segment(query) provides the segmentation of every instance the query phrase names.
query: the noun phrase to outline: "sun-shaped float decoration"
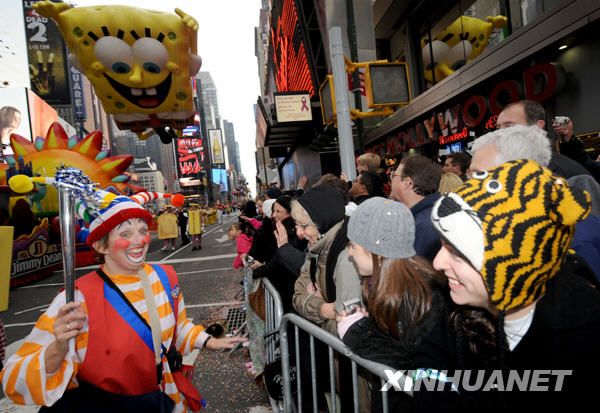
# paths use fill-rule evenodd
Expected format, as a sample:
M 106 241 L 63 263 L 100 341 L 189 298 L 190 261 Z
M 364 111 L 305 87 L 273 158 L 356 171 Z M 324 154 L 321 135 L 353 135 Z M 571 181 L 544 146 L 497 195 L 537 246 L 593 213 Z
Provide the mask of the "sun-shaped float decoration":
M 54 176 L 57 167 L 61 165 L 70 166 L 81 170 L 103 189 L 122 193 L 126 189 L 129 176 L 125 172 L 133 160 L 133 156 L 127 155 L 109 156 L 110 152 L 102 149 L 102 131 L 93 131 L 80 141 L 75 137 L 69 138 L 60 123 L 54 122 L 49 128 L 45 138 L 37 137 L 34 142 L 15 134 L 11 134 L 11 143 L 15 160 L 22 160 L 25 165 L 31 164 L 33 176 Z M 37 209 L 47 212 L 58 211 L 58 205 L 57 193 L 53 187 L 49 187 L 45 197 L 36 202 Z M 6 180 L 5 171 L 1 171 L 4 176 L 0 177 L 2 181 Z

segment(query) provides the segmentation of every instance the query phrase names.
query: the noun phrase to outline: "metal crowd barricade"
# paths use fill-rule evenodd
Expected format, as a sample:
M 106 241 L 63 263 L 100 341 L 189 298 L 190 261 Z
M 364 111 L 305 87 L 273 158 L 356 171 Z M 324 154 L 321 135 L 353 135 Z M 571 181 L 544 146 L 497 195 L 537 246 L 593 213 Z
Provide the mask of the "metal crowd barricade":
M 297 392 L 297 403 L 295 405 L 292 397 L 291 380 L 289 373 L 290 361 L 288 336 L 287 334 L 288 324 L 293 324 L 295 329 L 295 348 L 299 350 L 299 330 L 301 329 L 310 335 L 311 380 L 313 412 L 318 412 L 317 401 L 317 386 L 315 354 L 315 338 L 328 346 L 328 352 L 330 375 L 330 387 L 332 403 L 332 411 L 337 413 L 336 387 L 334 363 L 334 350 L 342 357 L 350 358 L 351 363 L 354 413 L 358 413 L 359 409 L 358 380 L 358 365 L 379 377 L 382 387 L 386 384 L 389 378 L 384 370 L 395 370 L 385 365 L 362 358 L 355 354 L 338 338 L 307 320 L 295 314 L 288 313 L 281 320 L 280 326 L 281 354 L 283 381 L 284 411 L 289 412 L 298 411 L 297 406 L 301 406 L 302 392 L 301 374 L 296 374 Z M 388 413 L 389 409 L 387 392 L 382 392 L 383 413 Z M 296 366 L 300 366 L 300 351 L 295 351 Z M 401 388 L 405 388 L 405 376 L 397 380 Z M 412 391 L 404 391 L 408 395 L 412 396 Z
M 276 360 L 277 342 L 279 339 L 279 332 L 281 320 L 283 316 L 283 311 L 282 302 L 279 293 L 268 279 L 263 278 L 262 283 L 265 290 L 265 310 L 266 315 L 265 326 L 266 353 L 265 362 L 268 364 Z
M 253 271 L 249 264 L 245 264 L 243 270 L 243 278 L 244 300 L 244 304 L 246 307 L 249 306 L 249 301 L 250 288 L 251 290 L 253 280 L 252 275 Z

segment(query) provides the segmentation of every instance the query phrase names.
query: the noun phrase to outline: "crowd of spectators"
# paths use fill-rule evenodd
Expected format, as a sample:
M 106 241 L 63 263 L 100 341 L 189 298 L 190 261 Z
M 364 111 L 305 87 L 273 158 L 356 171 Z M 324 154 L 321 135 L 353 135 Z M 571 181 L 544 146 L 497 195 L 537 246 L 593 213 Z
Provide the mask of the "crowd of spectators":
M 391 396 L 392 411 L 480 409 L 496 411 L 530 405 L 550 408 L 593 399 L 593 373 L 600 365 L 597 356 L 600 346 L 600 272 L 599 189 L 588 159 L 571 159 L 554 139 L 575 139 L 556 125 L 550 135 L 545 130 L 545 114 L 539 103 L 524 101 L 509 105 L 498 117 L 498 129 L 478 138 L 468 153 L 450 153 L 440 163 L 420 155 L 405 156 L 387 170 L 377 155 L 367 153 L 357 158 L 357 178 L 351 182 L 346 175 L 328 175 L 288 197 L 274 187 L 254 202 L 249 202 L 232 231 L 238 231 L 238 257 L 251 257 L 254 278 L 268 278 L 281 295 L 285 312 L 293 312 L 342 339 L 353 352 L 397 369 L 421 371 L 416 377 L 440 382 L 440 392 L 416 391 L 411 399 L 396 391 Z M 467 369 L 482 371 L 486 380 L 499 372 L 535 370 L 570 371 L 561 391 L 546 393 L 523 391 L 470 391 L 464 381 L 455 384 L 445 376 Z M 359 374 L 360 411 L 381 411 L 379 384 L 367 375 Z M 317 408 L 327 410 L 330 374 L 326 354 L 317 342 Z M 346 367 L 340 357 L 333 366 L 339 381 L 337 391 L 344 389 Z M 301 411 L 312 409 L 312 386 L 303 386 Z M 303 383 L 310 383 L 310 359 L 297 368 Z M 307 352 L 308 338 L 301 335 L 291 352 Z M 557 376 L 552 376 L 549 388 L 559 384 Z M 249 246 L 240 248 L 242 234 Z

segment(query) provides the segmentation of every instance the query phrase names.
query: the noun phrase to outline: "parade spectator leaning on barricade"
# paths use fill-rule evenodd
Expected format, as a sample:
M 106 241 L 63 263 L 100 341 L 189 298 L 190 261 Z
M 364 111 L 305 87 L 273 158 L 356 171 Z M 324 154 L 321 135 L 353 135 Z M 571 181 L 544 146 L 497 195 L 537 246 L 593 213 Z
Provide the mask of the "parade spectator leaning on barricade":
M 348 347 L 359 356 L 387 365 L 395 369 L 410 370 L 421 369 L 430 371 L 447 368 L 451 365 L 453 340 L 448 325 L 448 292 L 447 283 L 442 274 L 434 270 L 430 262 L 416 255 L 414 248 L 415 228 L 413 216 L 407 207 L 396 201 L 375 197 L 363 202 L 351 216 L 348 229 L 348 237 L 351 243 L 350 254 L 363 280 L 363 291 L 364 307 L 348 305 L 338 316 L 338 333 Z M 412 411 L 424 410 L 428 407 L 437 408 L 435 394 L 415 393 L 414 398 L 403 396 L 401 392 L 392 391 L 390 395 L 390 411 Z M 380 386 L 378 382 L 372 384 L 372 412 L 382 411 Z
M 473 157 L 471 167 L 472 173 L 479 171 L 485 171 L 498 166 L 504 162 L 522 159 L 532 160 L 545 167 L 551 162 L 552 156 L 549 141 L 546 137 L 546 132 L 536 126 L 528 126 L 516 125 L 491 132 L 477 139 L 472 146 Z M 572 272 L 582 275 L 592 282 L 596 282 L 596 276 L 599 251 L 598 238 L 600 231 L 600 219 L 596 214 L 591 215 L 577 223 L 572 245 L 577 255 L 569 253 L 566 260 Z M 588 175 L 577 175 L 579 176 L 593 178 Z
M 441 246 L 439 236 L 431 225 L 430 216 L 433 205 L 440 196 L 438 191 L 441 177 L 441 167 L 430 159 L 420 155 L 415 155 L 402 159 L 392 178 L 392 187 L 391 198 L 401 202 L 410 209 L 415 221 L 416 232 L 415 241 L 415 250 L 418 255 L 429 260 L 433 258 Z
M 451 317 L 457 340 L 456 369 L 471 371 L 470 384 L 480 384 L 465 390 L 465 378 L 453 382 L 458 386 L 465 412 L 474 407 L 479 411 L 518 411 L 525 406 L 542 411 L 556 411 L 572 407 L 574 402 L 589 405 L 596 403 L 596 374 L 600 367 L 600 293 L 583 278 L 569 272 L 564 264 L 576 223 L 590 213 L 589 196 L 576 188 L 570 188 L 565 181 L 534 161 L 520 160 L 505 163 L 488 171 L 473 172 L 472 178 L 454 192 L 446 195 L 436 202 L 432 214 L 432 221 L 443 240 L 443 246 L 433 262 L 435 268 L 446 274 L 452 300 L 459 306 Z M 522 384 L 516 386 L 517 375 Z M 491 375 L 497 377 L 490 384 Z
M 305 260 L 307 241 L 299 238 L 296 233 L 295 223 L 291 215 L 291 206 L 292 198 L 286 195 L 279 196 L 273 206 L 273 219 L 276 227 L 274 234 L 277 245 L 277 253 L 273 260 L 272 268 L 267 276 L 271 282 L 280 294 L 283 306 L 284 313 L 289 313 L 292 309 L 292 299 L 294 291 L 294 284 L 300 273 L 301 263 L 299 266 L 297 261 Z M 260 272 L 265 272 L 260 268 L 256 270 Z
M 297 236 L 308 241 L 309 252 L 298 279 L 295 284 L 293 303 L 297 313 L 333 334 L 337 334 L 336 329 L 336 311 L 342 311 L 344 301 L 360 299 L 361 295 L 360 281 L 356 269 L 348 255 L 344 204 L 344 198 L 340 192 L 327 185 L 322 185 L 308 191 L 292 203 L 292 216 L 296 223 Z M 326 364 L 326 351 L 317 348 L 319 370 L 317 376 L 320 390 L 328 379 L 328 368 L 322 368 L 322 364 Z M 300 371 L 302 382 L 307 383 L 310 378 L 310 359 L 303 356 Z M 308 339 L 301 333 L 300 338 L 300 354 L 307 355 Z M 311 406 L 311 391 L 303 391 L 303 406 Z M 318 391 L 320 405 L 324 404 L 323 393 Z
M 290 274 L 294 274 L 295 279 L 299 276 L 302 265 L 305 263 L 307 252 L 307 242 L 305 238 L 297 233 L 295 221 L 291 216 L 291 204 L 292 200 L 288 197 L 284 198 L 280 197 L 275 206 L 275 211 L 274 215 L 276 220 L 276 228 L 275 235 L 277 243 L 279 261 L 286 269 Z M 290 216 L 282 220 L 280 217 L 288 215 Z M 285 212 L 277 212 L 284 208 Z
M 242 220 L 246 220 L 252 224 L 256 230 L 255 234 L 253 236 L 253 241 L 252 246 L 248 254 L 254 259 L 250 267 L 255 270 L 269 262 L 276 256 L 276 250 L 277 248 L 274 233 L 274 224 L 271 217 L 272 215 L 273 205 L 276 201 L 273 199 L 268 199 L 264 201 L 261 209 L 262 213 L 262 218 L 260 221 L 260 225 L 256 225 L 258 221 L 255 219 L 249 219 L 244 216 L 239 217 Z

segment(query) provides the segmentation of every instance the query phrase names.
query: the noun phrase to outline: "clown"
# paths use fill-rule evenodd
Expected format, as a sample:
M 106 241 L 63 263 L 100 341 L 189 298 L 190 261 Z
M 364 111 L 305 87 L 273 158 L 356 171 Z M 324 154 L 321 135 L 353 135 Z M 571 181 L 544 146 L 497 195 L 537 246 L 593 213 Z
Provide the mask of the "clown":
M 89 79 L 106 112 L 112 114 L 117 125 L 121 130 L 130 129 L 143 139 L 150 135 L 143 132 L 148 128 L 154 129 L 165 144 L 177 135 L 172 130 L 180 130 L 193 123 L 194 116 L 190 78 L 200 71 L 201 59 L 197 54 L 197 36 L 198 24 L 195 19 L 177 8 L 173 14 L 124 6 L 108 6 L 74 7 L 65 3 L 54 3 L 50 1 L 39 1 L 32 6 L 38 13 L 54 20 L 73 54 L 69 56 L 71 63 Z
M 1 376 L 5 394 L 18 404 L 34 404 L 52 407 L 46 411 L 126 412 L 182 412 L 199 410 L 204 403 L 197 391 L 181 372 L 181 357 L 196 348 L 216 350 L 231 348 L 242 338 L 213 338 L 199 325 L 195 325 L 187 318 L 184 300 L 175 271 L 170 266 L 146 264 L 145 260 L 151 240 L 148 225 L 153 217 L 143 206 L 144 202 L 164 196 L 154 193 L 142 193 L 129 198 L 97 190 L 91 199 L 82 200 L 76 207 L 78 214 L 90 223 L 87 243 L 99 254 L 102 264 L 99 269 L 76 280 L 75 301 L 65 304 L 65 292 L 60 293 L 41 317 L 21 348 L 7 362 Z M 75 352 L 70 352 L 68 342 L 75 339 Z

